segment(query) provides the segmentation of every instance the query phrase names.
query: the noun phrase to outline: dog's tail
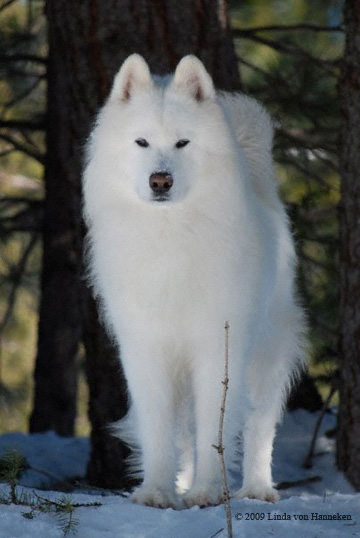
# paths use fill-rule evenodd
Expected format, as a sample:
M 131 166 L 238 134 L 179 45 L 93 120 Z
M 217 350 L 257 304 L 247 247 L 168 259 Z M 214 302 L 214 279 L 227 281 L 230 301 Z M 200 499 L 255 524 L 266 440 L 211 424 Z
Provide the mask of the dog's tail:
M 138 442 L 136 430 L 136 419 L 133 407 L 131 405 L 126 415 L 121 419 L 112 423 L 108 426 L 110 433 L 128 445 L 131 451 L 126 460 L 127 470 L 129 477 L 136 479 L 143 479 L 142 456 L 140 446 Z
M 271 118 L 262 105 L 254 99 L 243 94 L 233 94 L 226 92 L 220 92 L 219 95 L 220 104 L 229 123 L 232 127 L 237 140 L 242 151 L 245 157 L 250 176 L 251 181 L 255 191 L 264 204 L 280 212 L 283 211 L 277 190 L 277 184 L 275 177 L 272 154 L 273 136 L 273 124 Z

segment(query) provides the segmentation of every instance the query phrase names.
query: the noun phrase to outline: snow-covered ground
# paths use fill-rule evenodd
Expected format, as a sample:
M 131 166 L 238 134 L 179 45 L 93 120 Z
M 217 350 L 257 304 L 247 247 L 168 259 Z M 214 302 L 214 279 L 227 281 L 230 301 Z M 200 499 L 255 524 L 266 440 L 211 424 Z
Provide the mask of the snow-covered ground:
M 333 441 L 328 440 L 324 433 L 335 426 L 335 417 L 330 412 L 324 417 L 317 445 L 313 468 L 309 470 L 302 469 L 302 463 L 308 449 L 312 432 L 317 416 L 301 410 L 286 415 L 283 425 L 279 429 L 274 454 L 274 478 L 276 482 L 293 481 L 312 476 L 321 476 L 322 480 L 281 491 L 281 500 L 274 505 L 253 500 L 235 500 L 231 501 L 233 532 L 234 538 L 347 538 L 360 535 L 360 494 L 355 492 L 335 467 Z M 112 494 L 104 495 L 79 490 L 71 494 L 72 501 L 77 503 L 100 502 L 102 506 L 77 508 L 75 516 L 78 521 L 76 537 L 81 538 L 213 538 L 226 538 L 227 532 L 223 506 L 201 509 L 197 507 L 180 511 L 169 509 L 163 510 L 132 504 L 127 497 Z M 8 448 L 18 448 L 32 467 L 44 470 L 51 474 L 53 479 L 33 470 L 27 471 L 20 482 L 28 491 L 57 479 L 84 475 L 89 452 L 88 440 L 83 438 L 59 438 L 53 433 L 30 435 L 13 433 L 0 436 L 0 454 Z M 38 513 L 30 520 L 23 517 L 22 513 L 30 510 L 22 506 L 0 504 L 0 538 L 61 538 L 63 534 L 52 514 Z M 60 492 L 35 490 L 38 494 L 51 500 L 59 500 L 64 494 Z M 10 487 L 0 483 L 0 494 L 6 494 Z M 337 519 L 323 519 L 327 515 L 335 515 Z

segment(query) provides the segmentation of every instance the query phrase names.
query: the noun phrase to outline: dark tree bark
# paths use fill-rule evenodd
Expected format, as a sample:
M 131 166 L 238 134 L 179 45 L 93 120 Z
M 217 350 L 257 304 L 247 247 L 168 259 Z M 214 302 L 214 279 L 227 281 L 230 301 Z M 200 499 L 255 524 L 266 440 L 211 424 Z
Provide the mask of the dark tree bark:
M 48 0 L 46 7 L 49 37 L 46 190 L 43 267 L 38 350 L 35 377 L 35 405 L 30 424 L 32 431 L 43 431 L 51 428 L 61 434 L 68 435 L 73 432 L 76 390 L 76 358 L 79 342 L 83 342 L 86 350 L 88 378 L 90 389 L 90 418 L 92 425 L 92 454 L 88 469 L 89 480 L 94 484 L 109 487 L 120 487 L 126 485 L 123 461 L 128 449 L 106 432 L 107 423 L 124 416 L 127 406 L 125 385 L 117 355 L 99 324 L 95 306 L 81 278 L 82 270 L 83 231 L 81 217 L 81 184 L 82 150 L 96 112 L 107 95 L 114 75 L 125 58 L 133 52 L 141 53 L 148 62 L 152 71 L 161 74 L 173 71 L 181 57 L 192 52 L 203 60 L 219 89 L 239 89 L 239 78 L 236 59 L 226 17 L 226 2 L 222 0 L 168 0 L 136 0 L 132 2 L 125 0 Z
M 358 0 L 345 0 L 344 13 L 346 29 L 346 44 L 342 67 L 342 75 L 340 83 L 340 95 L 343 120 L 340 148 L 340 159 L 342 180 L 341 189 L 340 220 L 340 332 L 340 389 L 339 422 L 337 444 L 337 464 L 356 489 L 360 491 L 360 175 L 360 6 Z

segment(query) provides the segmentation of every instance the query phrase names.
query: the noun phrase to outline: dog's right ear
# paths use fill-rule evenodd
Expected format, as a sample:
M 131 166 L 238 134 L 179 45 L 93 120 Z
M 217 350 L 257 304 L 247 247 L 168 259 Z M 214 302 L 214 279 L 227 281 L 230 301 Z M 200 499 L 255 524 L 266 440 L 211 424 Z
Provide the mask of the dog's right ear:
M 142 56 L 138 54 L 132 54 L 124 61 L 118 73 L 116 74 L 110 94 L 110 99 L 116 99 L 125 102 L 130 100 L 134 92 L 135 92 L 139 89 L 143 89 L 147 87 L 151 87 L 153 83 L 151 78 L 151 74 L 148 65 Z

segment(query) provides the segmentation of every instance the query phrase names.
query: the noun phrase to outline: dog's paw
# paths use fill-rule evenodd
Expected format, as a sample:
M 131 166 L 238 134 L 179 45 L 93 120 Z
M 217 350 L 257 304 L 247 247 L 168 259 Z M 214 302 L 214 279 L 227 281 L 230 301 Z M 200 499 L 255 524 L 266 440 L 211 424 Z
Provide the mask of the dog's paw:
M 180 498 L 176 494 L 175 492 L 155 486 L 140 486 L 132 493 L 131 497 L 131 501 L 135 503 L 141 504 L 158 508 L 170 508 L 179 509 L 183 508 L 183 504 Z
M 199 487 L 193 487 L 187 492 L 183 495 L 183 499 L 184 505 L 188 508 L 197 505 L 203 507 L 217 505 L 223 502 L 223 496 L 221 486 Z
M 266 486 L 256 485 L 252 486 L 244 487 L 237 491 L 231 496 L 234 498 L 244 498 L 255 499 L 273 503 L 277 502 L 280 498 L 278 493 L 272 486 Z

